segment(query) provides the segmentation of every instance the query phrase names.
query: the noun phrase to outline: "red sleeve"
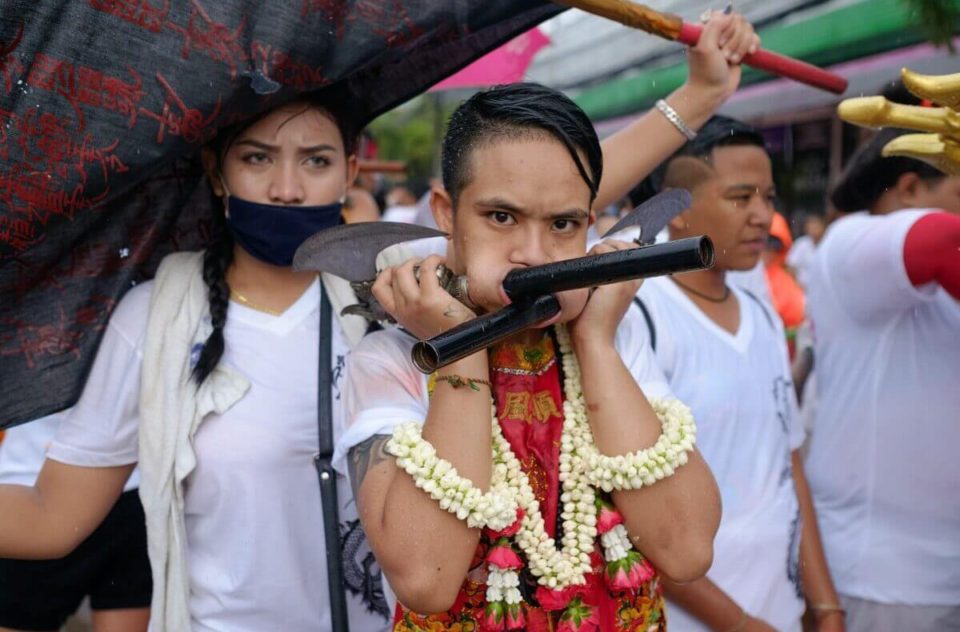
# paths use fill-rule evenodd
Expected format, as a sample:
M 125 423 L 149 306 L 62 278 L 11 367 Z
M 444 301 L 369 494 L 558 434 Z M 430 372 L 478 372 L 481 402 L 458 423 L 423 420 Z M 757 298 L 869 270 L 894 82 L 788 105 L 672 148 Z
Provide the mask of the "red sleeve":
M 908 276 L 912 284 L 917 287 L 935 281 L 954 297 L 960 299 L 960 216 L 938 211 L 922 217 L 908 231 L 904 246 L 904 262 Z

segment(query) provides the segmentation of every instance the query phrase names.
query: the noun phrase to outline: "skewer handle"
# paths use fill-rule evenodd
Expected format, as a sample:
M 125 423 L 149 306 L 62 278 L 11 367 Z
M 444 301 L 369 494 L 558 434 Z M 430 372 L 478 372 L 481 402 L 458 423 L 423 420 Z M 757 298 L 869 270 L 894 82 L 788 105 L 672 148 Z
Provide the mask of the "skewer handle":
M 667 39 L 677 41 L 689 46 L 696 46 L 702 32 L 702 26 L 685 22 L 678 16 L 653 10 L 649 7 L 626 0 L 555 0 L 558 4 L 578 8 L 587 12 L 616 21 L 627 26 L 640 29 Z M 813 65 L 793 58 L 761 49 L 745 57 L 743 62 L 752 67 L 841 95 L 849 85 L 846 78 Z
M 751 67 L 784 77 L 840 95 L 846 91 L 849 82 L 846 78 L 813 65 L 793 58 L 759 48 L 755 53 L 744 56 L 743 62 Z M 702 26 L 684 22 L 676 40 L 689 46 L 695 46 L 702 32 Z

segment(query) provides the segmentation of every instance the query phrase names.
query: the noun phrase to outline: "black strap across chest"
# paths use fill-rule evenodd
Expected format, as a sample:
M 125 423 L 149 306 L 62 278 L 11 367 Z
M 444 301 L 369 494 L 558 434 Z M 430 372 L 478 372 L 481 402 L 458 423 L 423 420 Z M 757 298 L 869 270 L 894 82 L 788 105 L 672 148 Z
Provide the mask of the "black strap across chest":
M 332 309 L 325 288 L 321 287 L 321 296 L 319 340 L 318 423 L 318 453 L 313 458 L 319 479 L 324 528 L 330 609 L 333 632 L 349 632 L 339 521 L 339 503 L 337 493 L 337 476 L 332 464 L 334 445 L 333 420 Z

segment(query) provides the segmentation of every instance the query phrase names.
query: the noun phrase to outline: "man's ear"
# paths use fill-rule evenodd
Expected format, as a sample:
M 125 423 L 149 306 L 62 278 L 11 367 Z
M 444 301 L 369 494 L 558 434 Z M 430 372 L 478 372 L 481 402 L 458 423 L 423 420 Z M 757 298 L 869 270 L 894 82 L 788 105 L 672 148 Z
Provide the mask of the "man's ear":
M 215 151 L 207 146 L 201 149 L 201 161 L 204 172 L 216 197 L 224 197 L 225 193 L 219 170 L 217 163 L 217 157 Z
M 454 220 L 454 208 L 452 200 L 449 194 L 444 188 L 435 186 L 431 189 L 430 204 L 432 213 L 439 230 L 443 231 L 449 236 L 453 234 Z
M 926 183 L 914 172 L 906 172 L 899 176 L 893 188 L 895 193 L 899 199 L 901 208 L 914 208 L 922 205 L 917 202 L 918 198 L 926 191 Z
M 686 232 L 689 227 L 689 219 L 690 207 L 672 218 L 667 225 L 671 234 L 678 233 L 678 234 Z

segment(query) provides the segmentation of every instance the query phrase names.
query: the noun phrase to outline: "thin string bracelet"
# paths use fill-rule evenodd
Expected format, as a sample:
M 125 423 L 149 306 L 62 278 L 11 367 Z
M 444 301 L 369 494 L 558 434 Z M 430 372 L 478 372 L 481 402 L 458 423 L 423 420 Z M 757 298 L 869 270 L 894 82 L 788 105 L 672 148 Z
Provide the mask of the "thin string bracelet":
M 455 389 L 456 389 L 466 386 L 475 391 L 479 391 L 480 389 L 478 385 L 484 385 L 492 389 L 491 383 L 488 380 L 465 377 L 455 374 L 436 377 L 437 382 L 445 382 Z

